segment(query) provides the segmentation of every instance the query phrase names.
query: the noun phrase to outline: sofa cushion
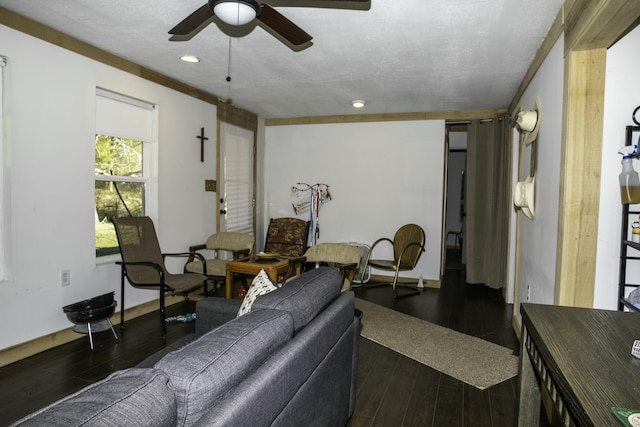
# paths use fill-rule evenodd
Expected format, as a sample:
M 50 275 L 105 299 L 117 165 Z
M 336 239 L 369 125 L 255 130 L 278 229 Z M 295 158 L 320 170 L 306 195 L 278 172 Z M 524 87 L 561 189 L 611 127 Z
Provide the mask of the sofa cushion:
M 201 417 L 216 400 L 240 382 L 256 368 L 277 349 L 293 337 L 293 322 L 290 314 L 282 311 L 272 310 L 260 310 L 237 318 L 204 335 L 186 346 L 167 355 L 154 366 L 167 373 L 176 395 L 178 416 L 177 426 L 191 425 Z
M 176 422 L 177 410 L 175 395 L 169 386 L 169 378 L 164 372 L 154 369 L 131 368 L 114 373 L 105 379 L 90 385 L 28 416 L 17 422 L 14 426 L 56 426 L 65 427 L 82 425 L 83 426 L 174 426 Z
M 218 297 L 207 297 L 196 302 L 196 335 L 202 335 L 236 318 L 237 314 L 242 302 L 237 299 L 229 299 Z
M 304 273 L 287 283 L 276 291 L 257 297 L 252 307 L 252 311 L 260 309 L 275 309 L 290 312 L 293 318 L 295 334 L 303 328 L 321 311 L 332 301 L 339 296 L 342 284 L 342 278 L 337 268 L 321 267 Z
M 238 316 L 249 313 L 255 300 L 258 296 L 263 295 L 278 289 L 265 271 L 266 270 L 261 270 L 258 275 L 254 278 L 250 287 L 242 303 L 237 315 Z
M 135 367 L 140 368 L 151 368 L 163 357 L 167 354 L 178 349 L 183 347 L 189 343 L 197 339 L 198 335 L 194 333 L 185 336 L 155 352 L 136 365 Z

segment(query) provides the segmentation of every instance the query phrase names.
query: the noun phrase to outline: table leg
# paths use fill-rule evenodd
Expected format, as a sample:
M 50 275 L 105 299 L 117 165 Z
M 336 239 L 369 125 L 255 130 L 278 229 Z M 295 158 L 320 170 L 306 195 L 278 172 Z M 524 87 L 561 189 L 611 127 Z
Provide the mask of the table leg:
M 528 335 L 526 329 L 523 325 L 521 336 L 520 357 L 519 383 L 518 418 L 517 427 L 538 427 L 540 424 L 540 409 L 541 397 L 540 386 L 534 370 L 534 368 L 528 353 L 526 346 Z
M 269 276 L 272 279 L 273 283 L 277 283 L 278 277 L 277 269 L 273 268 L 264 268 L 265 271 Z
M 295 271 L 294 275 L 297 276 L 301 274 L 302 267 L 302 263 L 300 262 L 301 263 L 296 263 L 295 267 Z
M 226 271 L 225 292 L 225 296 L 227 299 L 231 299 L 232 295 L 232 288 L 233 272 L 227 267 Z

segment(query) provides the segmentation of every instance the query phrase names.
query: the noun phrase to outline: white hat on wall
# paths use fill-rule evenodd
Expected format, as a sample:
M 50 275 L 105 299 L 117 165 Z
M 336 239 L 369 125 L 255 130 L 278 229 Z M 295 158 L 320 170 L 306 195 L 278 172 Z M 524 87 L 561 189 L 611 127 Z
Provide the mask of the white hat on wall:
M 521 181 L 516 184 L 514 194 L 514 203 L 529 219 L 533 219 L 535 214 L 535 176 L 529 176 L 525 181 Z
M 519 111 L 516 123 L 525 134 L 525 144 L 528 145 L 532 143 L 537 137 L 541 122 L 541 116 L 542 116 L 540 99 L 539 101 L 538 97 L 535 101 L 535 105 L 533 110 Z

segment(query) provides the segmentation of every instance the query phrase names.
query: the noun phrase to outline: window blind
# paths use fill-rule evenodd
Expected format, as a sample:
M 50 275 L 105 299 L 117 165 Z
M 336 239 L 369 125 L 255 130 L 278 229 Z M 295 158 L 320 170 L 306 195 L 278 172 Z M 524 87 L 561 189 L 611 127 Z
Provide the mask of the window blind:
M 154 105 L 145 101 L 123 95 L 101 88 L 96 88 L 96 133 L 106 135 L 129 139 L 144 141 L 152 141 L 154 136 L 153 127 L 153 115 Z
M 225 208 L 227 212 L 225 216 L 225 230 L 230 231 L 247 233 L 253 235 L 253 133 L 249 131 L 221 121 L 220 128 L 221 139 L 224 145 L 224 163 L 223 168 L 225 187 Z

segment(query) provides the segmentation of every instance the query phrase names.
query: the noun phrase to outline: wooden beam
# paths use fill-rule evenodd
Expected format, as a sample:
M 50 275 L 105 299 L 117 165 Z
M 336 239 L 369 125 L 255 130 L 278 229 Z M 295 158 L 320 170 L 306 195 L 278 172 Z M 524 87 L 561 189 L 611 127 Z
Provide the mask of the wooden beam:
M 461 121 L 501 117 L 509 113 L 506 109 L 490 109 L 488 110 L 448 111 L 432 112 L 399 113 L 379 114 L 355 115 L 322 116 L 312 117 L 279 118 L 265 119 L 265 126 L 278 126 L 289 125 L 312 124 L 347 123 L 373 122 L 394 121 L 429 120 L 440 120 Z
M 555 298 L 553 303 L 560 305 L 586 307 L 593 307 L 599 207 L 602 149 L 604 89 L 606 66 L 606 48 L 571 52 L 565 59 L 563 132 L 561 158 L 560 195 L 558 226 Z
M 217 119 L 220 121 L 226 122 L 242 128 L 247 129 L 255 133 L 257 132 L 258 120 L 258 116 L 252 113 L 229 104 L 221 101 L 218 105 L 217 112 Z
M 599 209 L 604 99 L 606 64 L 606 50 L 635 24 L 640 14 L 640 2 L 636 0 L 566 0 L 564 7 L 564 37 L 565 61 L 564 99 L 557 248 L 554 303 L 559 305 L 593 307 Z
M 629 28 L 634 24 L 640 15 L 640 0 L 566 0 L 565 5 L 565 57 L 570 51 L 609 48 Z
M 220 101 L 217 96 L 186 84 L 167 76 L 122 58 L 49 27 L 25 17 L 0 7 L 0 24 L 1 24 L 78 54 L 137 76 L 209 103 L 215 105 Z
M 449 132 L 467 132 L 468 130 L 468 124 L 448 124 L 447 123 L 446 128 Z
M 517 102 L 519 102 L 531 81 L 555 44 L 561 35 L 564 27 L 564 11 L 562 8 L 558 13 L 530 65 L 519 87 L 512 100 L 509 111 L 513 111 L 518 107 Z

